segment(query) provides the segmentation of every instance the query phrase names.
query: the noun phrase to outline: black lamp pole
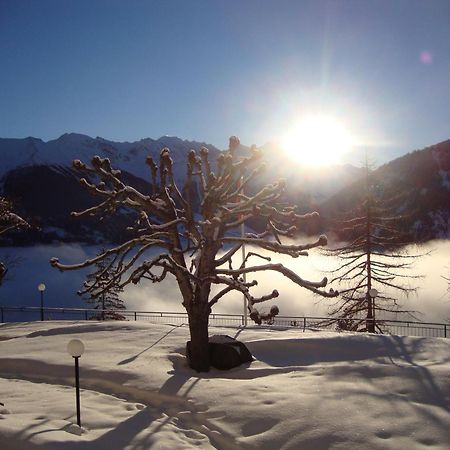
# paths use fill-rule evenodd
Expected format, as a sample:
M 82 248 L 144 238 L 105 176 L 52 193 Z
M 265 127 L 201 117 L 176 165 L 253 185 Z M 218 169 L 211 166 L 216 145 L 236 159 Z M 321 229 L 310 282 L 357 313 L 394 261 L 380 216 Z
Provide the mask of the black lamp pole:
M 79 357 L 83 354 L 85 349 L 84 345 L 81 340 L 77 339 L 72 339 L 67 346 L 67 350 L 70 355 L 74 358 L 75 362 L 75 374 L 76 396 L 77 422 L 77 424 L 81 429 L 80 406 L 80 395 L 79 372 Z
M 40 292 L 41 296 L 41 300 L 40 298 L 41 304 L 41 321 L 44 321 L 44 309 L 43 311 L 44 302 L 43 295 L 44 297 L 44 292 L 42 289 Z
M 44 292 L 46 288 L 46 287 L 44 283 L 40 283 L 37 288 L 40 292 L 40 311 L 41 321 L 44 321 Z
M 76 398 L 77 418 L 77 423 L 79 427 L 81 427 L 80 410 L 80 397 L 79 376 L 79 364 L 78 359 L 79 361 L 79 356 L 74 356 L 75 362 L 75 372 L 76 392 Z

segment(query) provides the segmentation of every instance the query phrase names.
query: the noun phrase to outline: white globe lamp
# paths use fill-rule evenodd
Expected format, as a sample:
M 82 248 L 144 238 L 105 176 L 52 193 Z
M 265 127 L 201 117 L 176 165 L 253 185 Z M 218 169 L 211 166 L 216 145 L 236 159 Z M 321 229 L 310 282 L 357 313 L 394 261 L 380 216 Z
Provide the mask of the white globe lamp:
M 80 356 L 84 353 L 85 347 L 82 341 L 78 339 L 73 339 L 68 343 L 67 348 L 67 350 L 70 355 L 75 358 Z

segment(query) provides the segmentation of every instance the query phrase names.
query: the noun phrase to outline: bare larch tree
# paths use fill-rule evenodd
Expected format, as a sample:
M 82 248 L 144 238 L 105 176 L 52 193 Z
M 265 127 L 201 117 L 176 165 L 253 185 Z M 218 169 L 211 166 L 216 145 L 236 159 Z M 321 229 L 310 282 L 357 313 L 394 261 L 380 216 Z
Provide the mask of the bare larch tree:
M 0 197 L 0 238 L 8 232 L 21 227 L 29 227 L 28 223 L 18 215 L 13 212 L 13 208 L 11 202 L 3 197 Z M 8 271 L 6 262 L 5 260 L 0 262 L 0 286 L 5 278 L 7 271 Z M 14 258 L 9 258 L 9 264 L 14 263 Z
M 222 297 L 233 291 L 241 292 L 246 298 L 250 317 L 258 324 L 278 313 L 278 307 L 272 307 L 270 313 L 262 315 L 256 305 L 279 296 L 277 289 L 259 298 L 250 295 L 250 289 L 257 284 L 256 280 L 247 281 L 244 276 L 264 272 L 277 272 L 303 288 L 326 297 L 336 296 L 337 292 L 323 290 L 327 284 L 327 278 L 317 282 L 305 280 L 281 264 L 271 262 L 269 257 L 250 251 L 243 262 L 236 264 L 236 254 L 244 243 L 257 249 L 298 257 L 307 254 L 308 249 L 326 244 L 326 236 L 321 236 L 314 242 L 303 245 L 282 244 L 282 236 L 294 236 L 296 224 L 318 214 L 297 215 L 294 208 L 281 203 L 286 184 L 282 181 L 266 186 L 251 196 L 245 194 L 245 189 L 264 167 L 258 163 L 261 154 L 253 147 L 250 156 L 236 160 L 236 151 L 240 145 L 238 138 L 231 137 L 228 151 L 218 156 L 215 172 L 210 162 L 207 149 L 203 147 L 197 155 L 192 149 L 188 155 L 185 187 L 181 191 L 174 181 L 170 151 L 165 147 L 161 152 L 158 164 L 149 156 L 146 161 L 150 168 L 151 194 L 146 195 L 120 181 L 120 171 L 112 169 L 109 160 L 93 157 L 91 166 L 75 160 L 74 167 L 89 174 L 91 180 L 81 179 L 82 184 L 102 200 L 98 205 L 73 215 L 78 216 L 112 213 L 121 207 L 135 210 L 140 215 L 130 239 L 96 257 L 74 265 L 63 265 L 54 257 L 50 263 L 61 270 L 78 269 L 95 264 L 100 260 L 114 256 L 108 265 L 109 283 L 94 282 L 87 291 L 106 290 L 117 283 L 121 288 L 130 283 L 138 283 L 142 278 L 158 283 L 170 274 L 176 279 L 188 317 L 191 341 L 188 356 L 190 366 L 197 371 L 209 371 L 208 321 L 211 309 Z M 255 217 L 265 222 L 265 231 L 239 235 L 240 225 Z M 200 211 L 194 211 L 195 196 L 200 196 Z M 249 264 L 258 258 L 263 260 L 263 264 Z M 149 252 L 156 247 L 160 248 L 160 253 Z M 143 259 L 145 253 L 152 255 L 147 259 Z M 210 291 L 216 285 L 217 294 Z
M 367 162 L 363 192 L 363 199 L 356 209 L 346 214 L 346 217 L 335 222 L 336 235 L 345 243 L 337 247 L 325 249 L 324 254 L 338 257 L 339 265 L 333 272 L 333 277 L 330 282 L 338 283 L 340 287 L 340 295 L 330 309 L 329 314 L 337 323 L 339 328 L 372 332 L 382 331 L 380 327 L 382 320 L 376 321 L 390 313 L 401 313 L 413 316 L 414 311 L 404 310 L 398 299 L 416 291 L 416 287 L 411 286 L 411 281 L 421 277 L 410 273 L 411 266 L 415 259 L 422 255 L 411 255 L 406 252 L 406 234 L 402 229 L 404 217 L 393 214 L 401 202 L 401 198 L 381 199 L 371 176 L 372 172 Z M 373 288 L 377 291 L 376 298 L 369 295 L 374 293 Z
M 110 263 L 113 256 L 111 255 L 98 260 L 95 264 L 95 271 L 87 275 L 86 280 L 82 289 L 78 291 L 78 294 L 85 297 L 87 303 L 93 305 L 95 310 L 96 308 L 100 312 L 92 317 L 98 320 L 125 320 L 125 316 L 118 311 L 126 309 L 124 302 L 119 295 L 124 290 L 117 283 L 110 285 L 110 280 L 113 275 L 109 272 L 112 270 Z M 107 251 L 103 248 L 97 256 L 99 256 Z M 105 285 L 109 285 L 107 289 L 103 289 Z
M 447 303 L 449 303 L 450 301 L 450 276 L 445 276 L 441 277 L 447 282 L 447 296 L 448 298 Z M 447 322 L 450 323 L 450 314 L 446 319 Z

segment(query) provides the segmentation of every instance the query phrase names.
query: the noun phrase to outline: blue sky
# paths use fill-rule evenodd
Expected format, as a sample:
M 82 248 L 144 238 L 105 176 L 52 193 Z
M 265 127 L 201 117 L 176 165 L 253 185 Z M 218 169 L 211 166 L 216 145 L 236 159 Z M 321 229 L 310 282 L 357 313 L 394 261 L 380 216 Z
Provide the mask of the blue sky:
M 204 0 L 188 1 L 42 0 L 38 1 L 0 0 L 0 137 L 25 137 L 30 135 L 48 140 L 70 131 L 117 140 L 133 141 L 146 137 L 157 138 L 165 134 L 204 141 L 225 149 L 229 135 L 236 133 L 244 143 L 261 145 L 282 136 L 298 116 L 321 113 L 336 118 L 358 139 L 358 149 L 370 148 L 380 161 L 450 138 L 450 1 L 430 0 L 326 1 Z

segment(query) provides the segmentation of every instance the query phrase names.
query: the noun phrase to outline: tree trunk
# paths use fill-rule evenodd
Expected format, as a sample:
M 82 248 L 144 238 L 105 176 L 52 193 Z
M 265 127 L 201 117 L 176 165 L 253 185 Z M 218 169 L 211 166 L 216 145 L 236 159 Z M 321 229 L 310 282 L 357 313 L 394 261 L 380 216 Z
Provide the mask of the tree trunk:
M 368 306 L 366 320 L 366 325 L 367 331 L 371 333 L 375 333 L 375 324 L 373 314 L 373 301 L 368 291 L 366 294 L 366 301 Z
M 370 291 L 372 287 L 371 255 L 372 247 L 371 238 L 372 224 L 371 207 L 369 199 L 367 206 L 367 214 L 366 237 L 366 266 L 367 278 L 366 301 L 367 306 L 366 327 L 368 332 L 375 333 L 374 312 L 372 299 L 370 295 Z M 367 181 L 367 187 L 368 185 L 368 179 Z
M 189 354 L 188 357 L 189 364 L 191 368 L 199 372 L 206 372 L 210 370 L 209 349 L 208 322 L 209 318 L 209 310 L 208 305 L 202 305 L 194 304 L 188 313 L 190 333 L 191 340 L 188 349 Z

